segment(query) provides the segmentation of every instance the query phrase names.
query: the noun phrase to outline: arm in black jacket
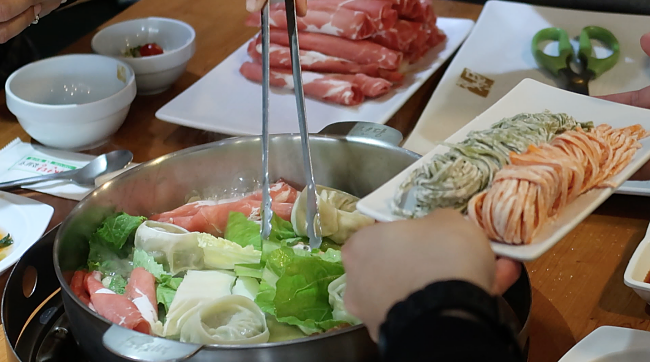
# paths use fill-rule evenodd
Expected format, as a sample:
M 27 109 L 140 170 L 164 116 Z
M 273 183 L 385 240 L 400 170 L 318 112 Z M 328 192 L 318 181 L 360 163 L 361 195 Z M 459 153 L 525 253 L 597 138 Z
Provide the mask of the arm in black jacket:
M 431 362 L 435 361 L 456 362 L 495 361 L 504 362 L 522 362 L 521 353 L 514 337 L 514 333 L 498 321 L 497 301 L 479 288 L 465 282 L 443 282 L 433 284 L 421 291 L 415 293 L 404 301 L 397 304 L 388 314 L 387 320 L 381 328 L 379 344 L 383 360 L 387 362 Z M 469 293 L 462 294 L 465 290 L 469 290 L 470 298 L 463 298 L 455 305 L 454 299 Z M 449 290 L 456 295 L 449 296 Z

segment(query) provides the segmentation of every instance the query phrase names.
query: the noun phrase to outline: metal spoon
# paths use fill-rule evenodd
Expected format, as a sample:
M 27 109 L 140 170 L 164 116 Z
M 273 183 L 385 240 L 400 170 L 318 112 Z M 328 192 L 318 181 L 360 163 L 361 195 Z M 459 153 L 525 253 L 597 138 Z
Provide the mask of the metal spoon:
M 133 159 L 133 154 L 127 150 L 118 150 L 99 156 L 83 167 L 78 169 L 51 174 L 33 177 L 0 183 L 0 190 L 7 190 L 26 185 L 44 181 L 59 180 L 68 180 L 80 186 L 87 186 L 94 187 L 96 178 L 104 174 L 122 169 Z

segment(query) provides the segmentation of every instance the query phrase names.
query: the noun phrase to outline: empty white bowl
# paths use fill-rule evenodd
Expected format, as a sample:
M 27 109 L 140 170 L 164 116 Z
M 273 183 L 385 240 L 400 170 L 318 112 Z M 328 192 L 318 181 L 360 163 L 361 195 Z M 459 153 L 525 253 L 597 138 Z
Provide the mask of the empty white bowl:
M 181 21 L 165 18 L 152 17 L 121 22 L 110 26 L 97 33 L 93 38 L 91 44 L 93 51 L 100 54 L 119 58 L 129 64 L 135 72 L 138 94 L 145 95 L 157 94 L 166 90 L 184 73 L 187 64 L 194 54 L 195 50 L 195 31 L 191 26 Z M 144 45 L 149 43 L 157 43 L 163 50 L 164 54 L 138 58 L 123 57 L 123 52 L 131 48 Z
M 136 93 L 134 72 L 126 63 L 114 58 L 90 54 L 74 54 L 49 58 L 26 65 L 13 73 L 5 83 L 7 105 L 10 111 L 17 117 L 20 124 L 30 136 L 46 146 L 64 149 L 81 149 L 90 148 L 104 142 L 119 129 L 126 117 Z
M 630 260 L 624 274 L 624 283 L 631 288 L 643 299 L 650 304 L 650 284 L 645 282 L 646 277 L 650 271 L 650 226 L 644 238 L 638 245 L 636 250 Z

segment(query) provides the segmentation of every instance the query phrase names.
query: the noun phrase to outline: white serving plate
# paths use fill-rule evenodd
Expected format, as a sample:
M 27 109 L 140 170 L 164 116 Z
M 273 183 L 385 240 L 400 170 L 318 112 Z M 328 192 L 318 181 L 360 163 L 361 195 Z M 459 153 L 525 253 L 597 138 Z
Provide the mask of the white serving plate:
M 0 261 L 0 273 L 5 271 L 18 261 L 23 254 L 37 241 L 39 240 L 46 229 L 52 217 L 54 209 L 50 206 L 29 198 L 24 197 L 9 193 L 0 191 L 0 228 L 11 235 L 14 243 L 10 248 L 8 255 Z
M 239 72 L 240 65 L 250 60 L 247 51 L 248 41 L 201 79 L 156 112 L 156 117 L 164 121 L 203 130 L 235 135 L 254 135 L 261 134 L 261 86 L 244 78 Z M 306 113 L 310 130 L 316 132 L 330 124 L 341 121 L 367 121 L 379 123 L 385 123 L 458 48 L 465 39 L 474 25 L 473 21 L 466 19 L 438 18 L 438 26 L 447 34 L 447 40 L 428 53 L 426 57 L 412 67 L 413 71 L 407 75 L 404 85 L 377 99 L 369 100 L 358 106 L 350 107 L 332 104 L 306 98 Z M 270 133 L 290 133 L 299 132 L 294 91 L 271 88 L 270 96 Z
M 577 37 L 584 26 L 599 25 L 612 31 L 619 41 L 621 52 L 620 60 L 616 66 L 589 84 L 590 95 L 602 95 L 640 89 L 650 84 L 650 61 L 639 45 L 639 38 L 650 29 L 647 25 L 650 21 L 650 16 L 641 16 L 570 10 L 536 6 L 507 1 L 487 1 L 474 29 L 450 64 L 411 135 L 404 143 L 404 147 L 417 153 L 424 154 L 431 150 L 437 142 L 444 140 L 495 103 L 523 79 L 530 78 L 551 85 L 556 85 L 555 78 L 538 67 L 531 53 L 531 41 L 536 32 L 546 27 L 555 26 L 566 29 L 570 37 Z M 457 85 L 465 67 L 494 81 L 486 98 Z M 650 195 L 650 182 L 628 182 L 620 188 L 621 193 Z M 596 44 L 595 49 L 597 56 L 603 57 L 608 52 Z M 547 52 L 557 54 L 556 46 L 549 45 Z M 577 49 L 577 40 L 573 39 L 572 42 Z
M 513 116 L 520 113 L 536 113 L 548 110 L 554 113 L 566 113 L 581 122 L 593 121 L 595 125 L 606 123 L 616 128 L 642 123 L 646 129 L 650 129 L 650 110 L 618 104 L 569 92 L 529 79 L 525 79 L 498 102 L 446 140 L 446 142 L 458 143 L 465 139 L 468 131 L 485 129 L 504 118 Z M 529 245 L 509 245 L 493 242 L 492 247 L 496 254 L 522 261 L 528 261 L 536 259 L 553 246 L 584 219 L 613 193 L 614 189 L 596 189 L 583 194 L 563 210 L 555 221 L 546 225 Z M 448 152 L 446 147 L 438 146 L 419 160 L 375 191 L 361 200 L 357 206 L 360 211 L 380 221 L 392 221 L 400 218 L 392 214 L 390 204 L 400 184 L 414 169 L 429 161 L 436 154 Z M 640 141 L 643 147 L 637 151 L 631 163 L 620 173 L 609 180 L 619 185 L 624 182 L 650 158 L 650 137 Z
M 609 326 L 602 326 L 595 330 L 577 344 L 557 362 L 646 362 L 650 360 L 650 332 L 625 328 Z
M 643 282 L 650 271 L 650 226 L 643 240 L 639 244 L 629 262 L 624 274 L 624 284 L 631 288 L 643 299 L 650 304 L 650 284 Z

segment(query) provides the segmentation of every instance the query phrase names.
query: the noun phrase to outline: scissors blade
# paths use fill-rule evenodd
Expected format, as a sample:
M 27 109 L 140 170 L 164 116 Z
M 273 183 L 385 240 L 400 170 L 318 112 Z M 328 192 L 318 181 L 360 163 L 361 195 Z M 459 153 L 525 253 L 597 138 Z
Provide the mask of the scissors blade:
M 589 95 L 589 90 L 588 85 L 589 81 L 593 78 L 592 74 L 586 70 L 579 74 L 573 72 L 570 67 L 559 70 L 559 79 L 563 86 L 562 88 L 572 92 L 584 95 Z
M 311 249 L 319 248 L 322 244 L 320 220 L 318 209 L 316 190 L 311 159 L 311 155 L 309 141 L 309 135 L 307 125 L 305 104 L 299 52 L 298 33 L 296 21 L 295 0 L 285 0 L 285 4 L 287 20 L 287 27 L 292 64 L 292 69 L 300 132 L 303 157 L 303 164 L 307 189 L 307 232 Z
M 262 48 L 262 71 L 263 75 L 262 90 L 262 104 L 263 108 L 262 123 L 262 146 L 263 180 L 262 191 L 263 197 L 261 218 L 262 216 L 261 233 L 262 240 L 268 240 L 271 231 L 272 205 L 272 201 L 270 195 L 270 184 L 268 167 L 269 147 L 269 131 L 268 127 L 269 119 L 269 78 L 270 74 L 269 53 L 269 43 L 270 45 L 269 34 L 270 30 L 269 23 L 269 2 L 268 0 L 262 10 L 261 16 Z

